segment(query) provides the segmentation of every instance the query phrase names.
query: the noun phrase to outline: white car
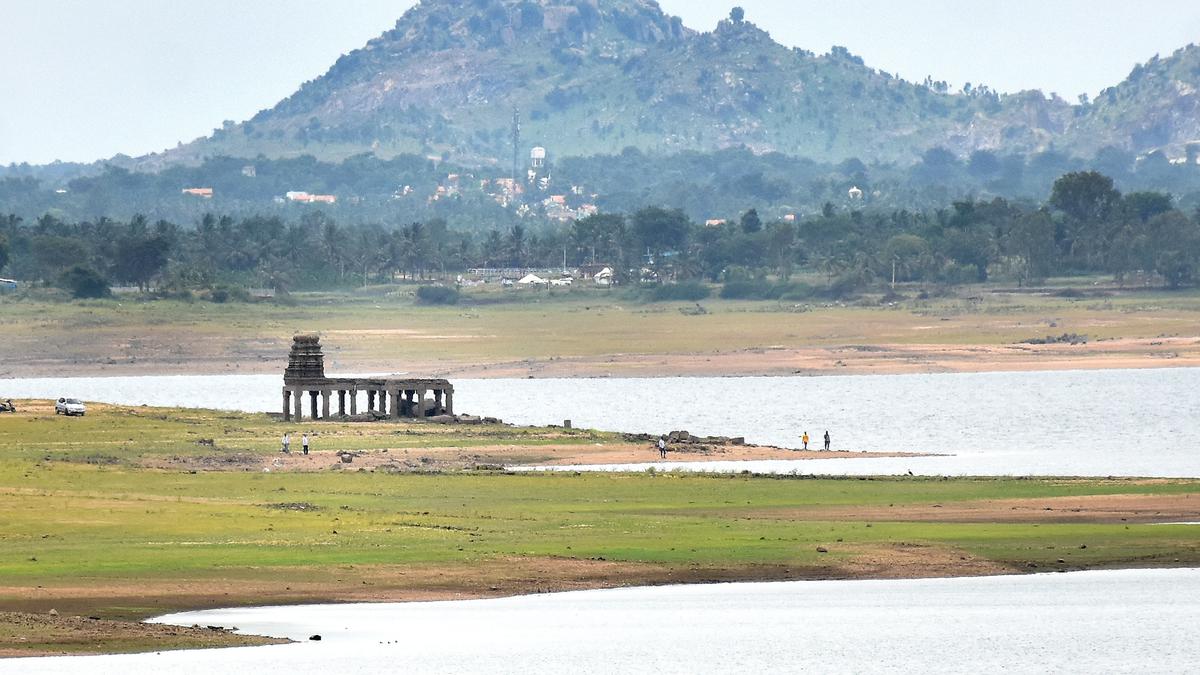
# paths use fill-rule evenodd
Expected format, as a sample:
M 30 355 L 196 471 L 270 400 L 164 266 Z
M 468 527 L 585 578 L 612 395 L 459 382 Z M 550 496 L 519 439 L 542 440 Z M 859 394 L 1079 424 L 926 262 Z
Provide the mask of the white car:
M 62 414 L 68 416 L 84 416 L 86 413 L 86 408 L 83 402 L 77 399 L 69 398 L 61 398 L 56 402 L 55 409 L 55 414 Z

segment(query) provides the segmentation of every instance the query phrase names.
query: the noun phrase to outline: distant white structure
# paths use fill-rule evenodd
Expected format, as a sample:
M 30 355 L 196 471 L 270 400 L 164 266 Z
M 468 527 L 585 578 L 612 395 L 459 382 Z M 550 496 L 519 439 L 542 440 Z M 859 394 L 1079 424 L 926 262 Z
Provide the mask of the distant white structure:
M 336 196 L 332 195 L 322 195 L 312 194 L 301 191 L 290 191 L 285 194 L 286 199 L 291 202 L 304 203 L 318 203 L 335 204 L 337 200 Z
M 862 199 L 864 193 L 859 187 L 855 186 L 848 191 L 848 195 L 851 200 L 858 200 Z
M 518 281 L 517 283 L 523 285 L 546 285 L 548 284 L 547 280 L 543 279 L 535 274 L 530 273 Z
M 543 146 L 533 147 L 530 154 L 531 166 L 535 169 L 539 169 L 544 167 L 547 156 L 547 151 Z

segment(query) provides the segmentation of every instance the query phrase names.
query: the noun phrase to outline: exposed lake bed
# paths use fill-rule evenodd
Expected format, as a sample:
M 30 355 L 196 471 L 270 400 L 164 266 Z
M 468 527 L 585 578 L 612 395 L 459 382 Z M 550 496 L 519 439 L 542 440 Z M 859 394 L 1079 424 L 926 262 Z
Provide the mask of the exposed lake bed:
M 285 542 L 290 555 L 327 561 L 302 572 L 288 566 L 252 579 L 236 572 L 191 606 L 221 606 L 219 586 L 269 604 L 520 596 L 511 601 L 540 600 L 576 588 L 763 580 L 894 579 L 896 597 L 917 598 L 926 578 L 1200 564 L 1188 523 L 1200 520 L 1199 492 L 1184 478 L 1199 475 L 1188 452 L 1197 434 L 1191 399 L 1200 370 L 817 378 L 680 378 L 641 380 L 471 380 L 457 382 L 460 406 L 520 424 L 559 424 L 557 428 L 500 427 L 485 433 L 510 434 L 497 440 L 453 438 L 467 431 L 427 424 L 359 426 L 312 422 L 322 448 L 307 458 L 278 456 L 278 423 L 259 414 L 206 412 L 195 408 L 268 412 L 278 405 L 277 378 L 237 376 L 3 381 L 4 390 L 22 398 L 67 395 L 115 403 L 80 421 L 41 416 L 4 437 L 52 492 L 12 498 L 48 507 L 47 499 L 81 500 L 78 484 L 116 480 L 121 492 L 88 496 L 101 520 L 122 523 L 121 510 L 174 494 L 204 496 L 204 508 L 157 515 L 186 522 L 213 516 L 217 534 L 176 535 L 159 528 L 143 538 L 120 525 L 125 547 L 157 557 L 160 545 L 183 545 L 202 567 L 236 556 L 275 556 L 259 527 Z M 479 625 L 470 649 L 451 639 L 413 642 L 406 612 L 425 612 L 427 605 L 350 606 L 284 611 L 261 620 L 225 620 L 220 612 L 191 618 L 253 633 L 307 640 L 306 630 L 323 636 L 320 643 L 226 652 L 35 662 L 65 669 L 150 669 L 179 660 L 181 672 L 252 666 L 262 653 L 297 667 L 369 672 L 402 656 L 420 670 L 445 670 L 453 657 L 467 669 L 547 671 L 565 664 L 509 636 L 502 647 L 487 637 L 505 630 Z M 821 669 L 731 630 L 714 639 L 702 630 L 686 636 L 666 627 L 668 661 L 645 655 L 635 642 L 619 654 L 607 651 L 629 639 L 621 632 L 557 638 L 575 648 L 577 669 L 600 671 L 627 656 L 664 670 L 715 671 L 729 653 L 765 669 Z M 530 456 L 577 452 L 591 432 L 608 453 L 602 465 L 557 467 L 550 475 L 475 477 L 444 494 L 436 485 L 450 477 L 369 477 L 393 461 L 368 462 L 376 438 L 391 455 L 439 448 L 480 461 L 496 448 L 525 447 Z M 676 429 L 783 445 L 778 459 L 619 463 L 633 453 L 658 454 L 644 441 L 622 445 L 619 432 L 658 433 Z M 879 659 L 844 661 L 844 644 L 807 635 L 804 627 L 774 616 L 794 639 L 855 671 L 939 668 L 906 650 L 913 635 L 884 626 L 877 637 L 905 668 L 875 668 Z M 499 508 L 513 517 L 549 509 L 528 544 L 506 545 L 511 526 L 477 519 L 479 490 L 513 492 Z M 386 567 L 356 564 L 355 546 L 399 552 L 435 532 L 429 552 L 439 557 L 457 548 L 467 565 L 423 562 Z M 59 423 L 88 425 L 92 445 L 110 449 L 76 458 L 70 439 L 16 442 L 21 433 Z M 1053 666 L 1088 657 L 1045 641 L 1007 636 L 982 649 L 981 662 L 1000 658 L 991 648 L 1032 650 Z M 775 631 L 729 598 L 710 600 L 713 627 L 745 612 L 746 631 Z M 609 540 L 582 547 L 577 535 L 599 527 L 588 512 L 605 503 L 619 518 Z M 17 578 L 71 549 L 31 539 L 11 541 L 31 558 Z M 918 476 L 1040 473 L 1094 476 L 1099 480 L 923 479 Z M 248 504 L 271 507 L 248 520 L 252 530 L 230 537 L 222 509 L 244 510 Z M 760 466 L 775 479 L 646 474 L 646 468 L 737 473 Z M 834 453 L 791 453 L 804 430 L 816 441 L 824 430 L 824 421 L 833 429 Z M 208 453 L 261 462 L 248 467 L 198 465 L 176 477 L 185 462 Z M 560 620 L 536 607 L 521 622 L 532 633 L 555 634 Z M 640 471 L 618 492 L 605 475 L 575 475 L 583 468 Z M 653 600 L 675 615 L 694 616 L 687 591 Z M 179 579 L 162 584 L 152 578 L 140 583 L 143 596 L 169 602 Z M 918 478 L 813 480 L 810 474 L 909 473 Z M 330 475 L 338 443 L 351 443 L 358 463 Z M 385 522 L 404 523 L 396 533 L 355 543 L 354 532 L 376 531 Z M 700 533 L 688 544 L 679 535 L 701 521 L 735 529 Z M 994 602 L 972 591 L 960 609 L 967 617 Z M 406 628 L 400 639 L 363 624 L 369 617 Z M 624 605 L 633 624 L 667 620 L 635 609 Z M 462 606 L 467 615 L 490 616 L 487 607 L 482 599 Z M 768 606 L 756 587 L 724 587 Z M 1063 616 L 1093 631 L 1116 631 L 1112 625 Z M 70 598 L 49 585 L 39 594 L 55 605 Z M 1158 582 L 1134 575 L 1123 582 L 1145 590 Z M 843 610 L 834 605 L 805 620 L 816 623 Z M 458 605 L 435 604 L 461 626 Z M 304 473 L 338 481 L 317 490 Z M 894 456 L 900 447 L 942 456 Z M 1035 671 L 1033 661 L 991 661 Z M 877 621 L 873 609 L 844 622 Z M 318 581 L 322 569 L 337 569 L 337 580 Z M 749 553 L 760 562 L 740 567 L 734 560 Z M 1010 403 L 1015 392 L 1027 392 L 1033 402 Z M 1139 434 L 1108 434 L 1106 429 L 1133 427 Z M 68 539 L 88 534 L 64 523 Z M 1070 572 L 1032 578 L 1071 579 Z M 440 575 L 471 581 L 457 587 Z M 342 562 L 330 568 L 326 550 Z M 546 489 L 564 490 L 547 502 Z M 675 511 L 685 519 L 661 521 Z M 703 651 L 710 641 L 722 654 Z M 560 429 L 571 418 L 576 431 Z

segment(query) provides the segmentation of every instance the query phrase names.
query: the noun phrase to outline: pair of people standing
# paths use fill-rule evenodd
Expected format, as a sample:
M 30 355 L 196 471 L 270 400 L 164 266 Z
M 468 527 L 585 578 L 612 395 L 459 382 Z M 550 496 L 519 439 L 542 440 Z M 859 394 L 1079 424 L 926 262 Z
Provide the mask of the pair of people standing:
M 291 441 L 289 432 L 285 432 L 282 439 L 282 448 L 281 452 L 285 454 L 290 454 L 290 445 Z M 304 455 L 308 455 L 310 442 L 308 434 L 304 433 L 301 440 L 302 444 L 302 451 Z
M 667 441 L 666 436 L 661 436 L 657 443 L 657 446 L 660 454 L 660 458 L 666 459 L 667 455 Z
M 828 452 L 831 448 L 831 437 L 829 432 L 827 429 L 824 434 L 824 450 Z M 808 451 L 808 444 L 810 439 L 806 430 L 802 436 L 803 449 Z

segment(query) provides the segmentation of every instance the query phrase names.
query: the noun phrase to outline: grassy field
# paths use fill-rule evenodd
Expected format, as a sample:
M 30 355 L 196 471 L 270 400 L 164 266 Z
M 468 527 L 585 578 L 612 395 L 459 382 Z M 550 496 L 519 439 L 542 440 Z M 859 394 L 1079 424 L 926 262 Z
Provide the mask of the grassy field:
M 1200 363 L 1200 294 L 1156 291 L 1091 290 L 1066 293 L 1024 293 L 996 287 L 969 288 L 947 297 L 921 299 L 910 289 L 907 299 L 884 305 L 870 298 L 854 304 L 728 301 L 715 299 L 694 303 L 646 303 L 624 292 L 583 289 L 472 291 L 466 305 L 428 308 L 413 303 L 411 286 L 368 288 L 354 293 L 297 295 L 295 305 L 119 300 L 62 303 L 0 295 L 0 339 L 6 348 L 0 376 L 191 372 L 276 372 L 285 358 L 290 337 L 297 332 L 322 332 L 330 366 L 344 371 L 378 370 L 480 375 L 747 373 L 984 369 L 1098 366 L 1136 367 Z M 1087 336 L 1088 344 L 1031 346 L 1022 341 L 1067 333 Z
M 938 576 L 1200 564 L 1200 543 L 1192 526 L 1155 524 L 1200 519 L 1200 480 L 811 479 L 679 474 L 522 474 L 474 470 L 412 471 L 342 465 L 329 455 L 317 471 L 261 470 L 278 451 L 274 443 L 281 424 L 262 416 L 105 406 L 82 419 L 56 418 L 44 412 L 0 416 L 0 600 L 0 611 L 137 619 L 179 609 L 248 604 L 481 597 L 622 585 L 744 580 Z M 620 443 L 613 434 L 477 426 L 467 433 L 434 426 L 330 424 L 318 426 L 319 438 L 380 453 L 424 452 L 426 447 L 497 448 L 511 456 L 536 456 L 543 443 Z M 0 615 L 0 654 L 57 652 L 68 641 L 61 633 L 7 630 Z M 159 635 L 152 642 L 95 639 L 93 650 L 159 648 L 195 643 Z

